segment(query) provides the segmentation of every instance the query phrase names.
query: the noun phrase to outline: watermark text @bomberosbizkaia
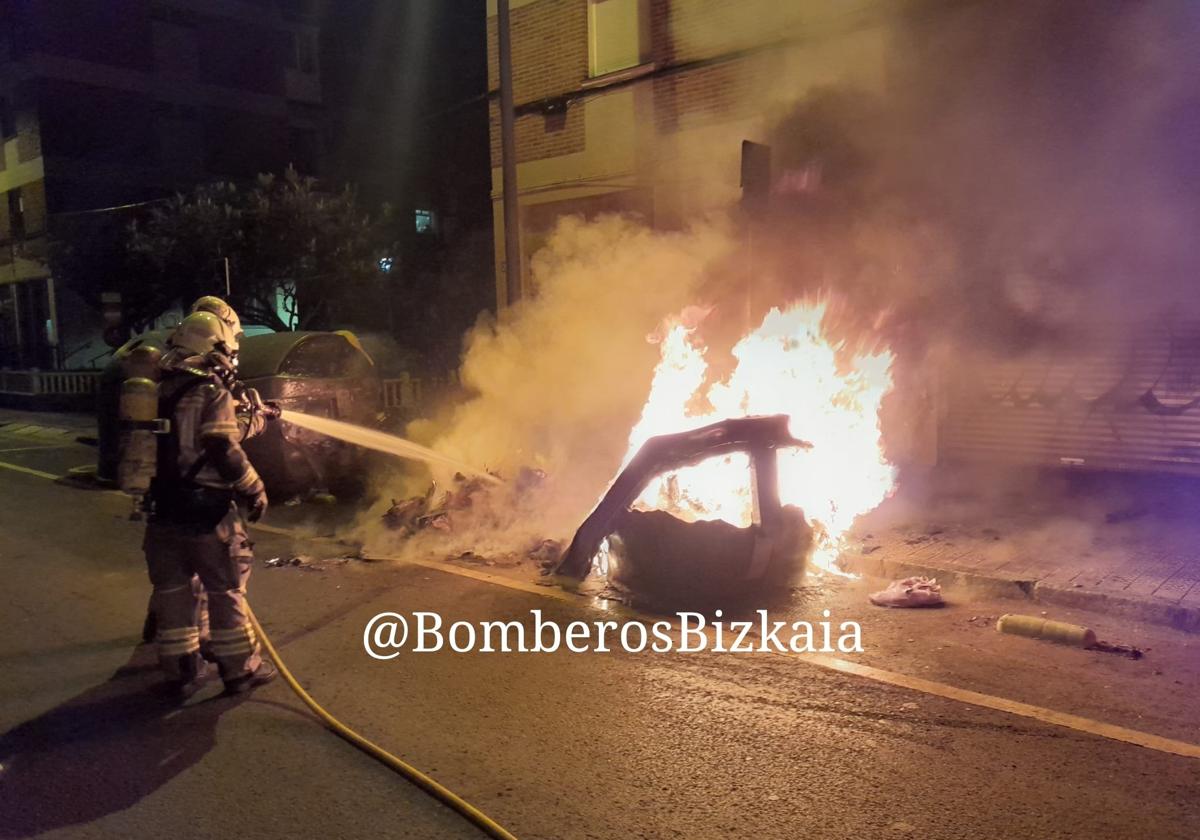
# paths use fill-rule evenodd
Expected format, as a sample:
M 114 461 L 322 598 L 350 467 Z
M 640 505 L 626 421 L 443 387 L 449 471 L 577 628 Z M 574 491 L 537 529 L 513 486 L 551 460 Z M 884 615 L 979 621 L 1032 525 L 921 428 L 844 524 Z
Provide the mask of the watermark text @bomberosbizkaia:
M 710 619 L 697 612 L 675 612 L 674 621 L 604 620 L 560 622 L 545 618 L 539 609 L 530 610 L 526 620 L 446 621 L 438 612 L 414 611 L 406 615 L 394 612 L 381 612 L 370 619 L 363 630 L 363 648 L 371 658 L 391 660 L 406 650 L 411 653 L 432 653 L 445 650 L 461 653 L 604 653 L 616 651 L 631 653 L 862 653 L 861 626 L 855 621 L 834 622 L 825 609 L 820 620 L 775 621 L 761 608 L 750 619 L 724 620 L 720 609 Z

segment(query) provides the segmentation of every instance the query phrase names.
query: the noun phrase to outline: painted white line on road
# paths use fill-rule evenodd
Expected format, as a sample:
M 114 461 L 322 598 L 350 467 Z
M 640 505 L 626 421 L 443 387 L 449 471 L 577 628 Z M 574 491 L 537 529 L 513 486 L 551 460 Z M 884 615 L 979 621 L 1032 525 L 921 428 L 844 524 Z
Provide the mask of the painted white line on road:
M 40 450 L 71 448 L 75 444 L 50 444 L 46 445 L 37 445 L 0 449 L 0 453 L 18 452 Z
M 1166 753 L 1200 759 L 1200 745 L 1168 738 L 1026 703 L 973 691 L 826 655 L 777 653 L 779 657 L 798 660 L 830 670 L 967 704 L 987 708 Z M 578 597 L 554 588 L 544 587 L 442 562 L 399 559 L 401 563 L 437 569 L 447 573 L 557 600 L 578 602 Z M 628 611 L 632 614 L 649 621 L 659 617 Z
M 329 539 L 317 536 L 306 536 L 289 529 L 268 525 L 260 522 L 250 525 L 253 529 L 277 535 L 295 538 L 316 539 Z
M 775 655 L 799 660 L 830 670 L 967 704 L 990 709 L 1165 753 L 1200 759 L 1200 745 L 1168 738 L 1030 704 L 986 694 L 820 654 L 781 654 Z M 438 561 L 401 559 L 400 563 L 427 568 L 555 600 L 579 603 L 579 597 L 555 587 L 548 587 Z M 50 480 L 59 480 L 58 475 L 1 461 L 0 467 Z M 251 527 L 265 532 L 300 539 L 315 538 L 286 528 L 259 524 Z M 653 621 L 652 615 L 640 616 Z M 332 542 L 329 538 L 316 537 L 321 540 Z M 632 615 L 638 615 L 635 611 L 625 610 Z
M 16 464 L 0 461 L 0 469 L 5 469 L 42 478 L 54 481 L 58 480 L 60 476 L 47 472 Z
M 574 603 L 581 603 L 580 596 L 569 593 L 556 586 L 543 586 L 465 567 L 451 565 L 442 561 L 401 558 L 384 558 L 386 560 L 443 571 L 463 577 L 557 600 Z
M 993 696 L 863 664 L 818 654 L 795 654 L 796 657 L 828 669 L 969 704 L 992 709 L 1159 751 L 1191 758 L 1200 758 L 1200 745 L 1176 740 L 1000 697 Z

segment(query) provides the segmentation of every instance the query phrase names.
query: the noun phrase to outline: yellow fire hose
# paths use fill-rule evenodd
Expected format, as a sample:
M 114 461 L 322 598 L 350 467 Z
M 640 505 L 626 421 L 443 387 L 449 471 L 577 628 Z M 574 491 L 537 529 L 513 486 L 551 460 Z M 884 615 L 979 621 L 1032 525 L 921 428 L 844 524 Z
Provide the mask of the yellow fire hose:
M 277 667 L 285 682 L 313 713 L 334 733 L 404 777 L 412 783 L 457 812 L 490 836 L 502 840 L 518 840 L 515 836 L 480 810 L 435 780 L 346 726 L 317 703 L 298 682 L 283 661 L 253 612 L 247 603 L 247 611 L 250 621 L 264 648 Z

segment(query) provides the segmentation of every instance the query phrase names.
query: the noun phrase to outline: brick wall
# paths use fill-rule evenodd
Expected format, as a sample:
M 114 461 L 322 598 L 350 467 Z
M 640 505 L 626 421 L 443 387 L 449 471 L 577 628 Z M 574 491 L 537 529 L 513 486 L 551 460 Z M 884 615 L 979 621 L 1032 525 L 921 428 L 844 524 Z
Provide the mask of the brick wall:
M 584 106 L 577 103 L 569 108 L 566 114 L 546 117 L 539 114 L 528 114 L 518 117 L 515 121 L 514 132 L 518 163 L 522 163 L 580 152 L 585 149 Z M 492 102 L 490 110 L 491 166 L 496 169 L 501 166 L 501 126 L 498 103 Z
M 800 10 L 805 4 L 781 3 L 774 0 L 650 0 L 651 58 L 661 68 L 717 57 L 771 43 L 801 31 Z M 705 123 L 744 118 L 761 111 L 763 90 L 769 85 L 776 58 L 767 51 L 674 75 L 654 78 L 655 126 L 660 133 L 668 133 Z
M 698 68 L 681 74 L 658 77 L 653 80 L 655 109 L 655 127 L 661 133 L 668 133 L 712 122 L 738 119 L 750 116 L 761 111 L 761 92 L 769 81 L 769 57 L 752 56 L 727 63 Z
M 824 0 L 802 3 L 773 0 L 642 0 L 649 5 L 651 58 L 660 70 L 693 61 L 716 58 L 745 50 L 748 54 L 729 61 L 676 74 L 664 74 L 638 84 L 653 85 L 655 129 L 663 135 L 710 123 L 739 120 L 763 111 L 767 93 L 782 65 L 779 50 L 753 50 L 789 39 L 813 38 L 814 44 L 851 25 L 871 8 L 880 6 L 879 0 Z M 514 93 L 518 105 L 577 89 L 587 77 L 588 61 L 587 0 L 540 0 L 512 10 Z M 518 118 L 516 127 L 517 157 L 522 162 L 583 151 L 585 100 L 569 106 L 565 116 L 526 115 Z M 496 19 L 488 19 L 489 89 L 498 88 Z M 492 166 L 500 166 L 500 132 L 498 103 L 491 103 Z
M 514 101 L 517 106 L 577 89 L 588 76 L 587 0 L 539 0 L 533 3 L 513 9 L 511 13 Z M 525 114 L 516 119 L 515 133 L 518 161 L 523 162 L 574 153 L 584 150 L 584 107 L 578 103 L 568 107 L 564 115 Z M 488 20 L 488 57 L 489 89 L 495 90 L 499 87 L 497 19 L 493 17 Z M 500 166 L 500 122 L 498 100 L 490 104 L 491 159 L 493 168 Z
M 808 0 L 804 2 L 782 2 L 778 0 L 646 0 L 650 5 L 653 59 L 661 65 L 694 60 L 789 39 L 811 37 L 818 39 L 888 7 L 886 0 Z

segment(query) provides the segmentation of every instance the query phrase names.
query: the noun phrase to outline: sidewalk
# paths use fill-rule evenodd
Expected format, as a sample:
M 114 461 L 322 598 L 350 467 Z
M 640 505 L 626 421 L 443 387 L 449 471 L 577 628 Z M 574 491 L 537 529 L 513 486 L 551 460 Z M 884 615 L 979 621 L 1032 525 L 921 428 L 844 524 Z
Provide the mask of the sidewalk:
M 939 579 L 949 600 L 976 592 L 1025 599 L 1042 605 L 1078 608 L 1200 633 L 1200 516 L 1200 484 L 1176 477 L 1047 473 L 988 475 L 977 470 L 973 473 L 944 474 L 917 481 L 920 486 L 902 490 L 857 526 L 842 560 L 850 571 L 887 580 L 921 574 Z

